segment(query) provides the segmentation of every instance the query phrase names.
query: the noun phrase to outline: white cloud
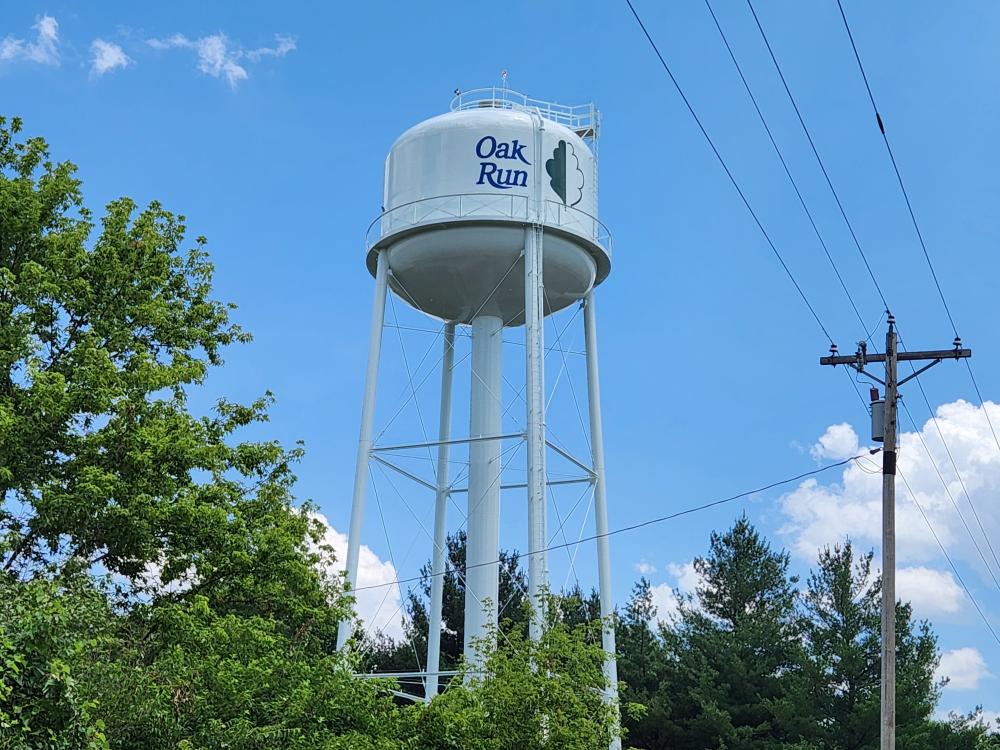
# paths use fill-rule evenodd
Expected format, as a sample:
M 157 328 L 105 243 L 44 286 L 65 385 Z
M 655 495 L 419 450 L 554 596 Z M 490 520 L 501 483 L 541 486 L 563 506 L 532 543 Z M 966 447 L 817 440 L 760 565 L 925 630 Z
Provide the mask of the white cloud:
M 911 602 L 917 617 L 928 617 L 939 614 L 948 614 L 958 612 L 964 604 L 964 592 L 955 579 L 951 572 L 917 566 L 897 569 L 897 595 L 901 600 Z
M 938 668 L 935 674 L 937 679 L 946 678 L 950 679 L 946 689 L 962 691 L 978 689 L 981 679 L 992 677 L 987 668 L 982 655 L 976 648 L 966 647 L 948 651 L 942 654 Z
M 291 37 L 276 35 L 276 46 L 245 50 L 235 45 L 223 32 L 194 39 L 191 39 L 182 34 L 175 34 L 165 39 L 148 39 L 147 44 L 155 49 L 162 50 L 177 48 L 193 50 L 197 56 L 199 70 L 216 78 L 224 78 L 231 88 L 235 88 L 239 82 L 248 79 L 249 73 L 243 62 L 258 63 L 265 57 L 281 58 L 296 48 L 296 41 Z
M 674 580 L 673 584 L 664 583 L 651 587 L 652 601 L 657 610 L 656 619 L 662 622 L 671 622 L 678 616 L 680 600 L 678 593 L 682 595 L 695 594 L 701 579 L 694 567 L 693 560 L 682 564 L 670 563 L 666 566 L 666 570 Z
M 128 57 L 119 45 L 98 38 L 91 43 L 91 75 L 96 78 L 118 68 L 124 68 L 135 61 Z
M 391 562 L 381 560 L 369 547 L 362 545 L 360 549 L 357 582 L 356 587 L 379 586 L 375 588 L 357 591 L 355 595 L 355 610 L 368 629 L 373 631 L 380 630 L 395 638 L 402 637 L 402 614 L 400 590 L 398 584 L 382 585 L 389 584 L 397 579 L 397 573 Z M 336 570 L 330 572 L 337 575 L 341 572 L 345 563 L 347 550 L 347 535 L 340 532 L 330 525 L 326 517 L 319 513 L 311 513 L 311 517 L 319 521 L 325 529 L 322 543 L 330 546 L 334 550 Z
M 151 562 L 147 563 L 143 572 L 131 582 L 137 591 L 159 595 L 179 593 L 189 590 L 199 580 L 195 568 L 190 566 L 177 578 L 165 583 L 161 579 L 164 563 L 162 559 L 158 562 Z
M 701 577 L 695 569 L 693 560 L 683 564 L 670 563 L 667 567 L 668 572 L 677 580 L 677 589 L 686 594 L 694 594 L 698 586 L 701 582 Z
M 995 734 L 999 733 L 997 722 L 1000 717 L 1000 712 L 982 709 L 984 710 L 979 710 L 976 720 L 982 723 L 988 728 L 991 733 Z M 935 712 L 934 717 L 937 721 L 944 722 L 948 722 L 955 719 L 964 719 L 969 713 L 969 709 L 954 708 L 950 710 L 939 709 Z
M 54 17 L 47 15 L 42 15 L 32 27 L 37 32 L 34 41 L 29 41 L 11 36 L 6 37 L 0 41 L 0 61 L 10 61 L 21 60 L 49 65 L 59 65 L 58 40 L 58 23 Z
M 907 489 L 908 483 L 943 545 L 951 554 L 972 565 L 985 579 L 990 580 L 977 548 L 970 539 L 951 499 L 958 504 L 986 559 L 993 559 L 933 422 L 929 420 L 917 432 L 902 432 L 897 464 L 900 477 L 897 487 L 897 553 L 899 561 L 913 565 L 942 559 L 939 547 Z M 842 541 L 848 535 L 860 546 L 878 547 L 881 539 L 881 458 L 877 455 L 846 465 L 837 483 L 821 484 L 813 477 L 782 498 L 781 504 L 786 520 L 780 532 L 787 537 L 793 552 L 812 563 L 819 548 Z M 937 408 L 938 423 L 991 541 L 1000 538 L 1000 454 L 982 408 L 961 400 Z M 850 453 L 858 436 L 838 424 L 827 430 L 813 452 L 831 458 Z M 985 406 L 993 423 L 1000 426 L 1000 405 L 987 401 Z M 948 482 L 946 491 L 937 472 Z M 932 455 L 930 460 L 920 438 Z
M 294 38 L 283 35 L 275 35 L 277 46 L 271 48 L 263 47 L 245 52 L 245 57 L 252 62 L 259 62 L 262 58 L 267 57 L 281 58 L 290 52 L 295 50 L 297 46 Z
M 982 710 L 982 716 L 984 721 L 991 729 L 992 733 L 1000 733 L 1000 727 L 998 727 L 998 722 L 1000 722 L 1000 711 Z
M 677 617 L 679 610 L 679 601 L 675 589 L 670 585 L 666 583 L 651 587 L 652 602 L 656 609 L 656 620 L 667 623 L 671 622 Z
M 192 40 L 181 34 L 176 34 L 165 40 L 149 39 L 149 45 L 157 49 L 167 49 L 172 47 L 190 49 L 196 52 L 198 60 L 198 70 L 217 78 L 224 78 L 233 89 L 239 82 L 248 78 L 247 70 L 237 62 L 241 56 L 238 50 L 233 50 L 225 34 L 220 33 Z
M 829 426 L 816 444 L 811 447 L 810 452 L 814 459 L 819 460 L 825 459 L 836 460 L 842 460 L 858 454 L 859 442 L 858 437 L 851 425 L 846 423 Z
M 657 568 L 653 565 L 645 561 L 643 561 L 634 564 L 634 568 L 640 575 L 647 576 L 656 572 Z

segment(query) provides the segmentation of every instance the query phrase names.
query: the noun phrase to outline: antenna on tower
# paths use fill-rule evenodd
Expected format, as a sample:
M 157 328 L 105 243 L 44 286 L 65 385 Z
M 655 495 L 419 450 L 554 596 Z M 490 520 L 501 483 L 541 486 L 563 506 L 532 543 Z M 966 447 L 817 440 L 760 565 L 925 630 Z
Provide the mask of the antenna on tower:
M 507 69 L 502 69 L 500 74 L 502 85 L 502 90 L 505 91 L 507 90 L 507 81 L 508 73 Z

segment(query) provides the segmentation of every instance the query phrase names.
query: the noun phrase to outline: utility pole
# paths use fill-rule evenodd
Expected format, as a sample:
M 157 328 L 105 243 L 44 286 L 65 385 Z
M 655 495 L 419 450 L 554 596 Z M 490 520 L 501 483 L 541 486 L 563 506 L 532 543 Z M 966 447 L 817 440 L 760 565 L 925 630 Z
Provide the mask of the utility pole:
M 872 439 L 884 442 L 882 474 L 882 565 L 880 750 L 895 750 L 896 685 L 895 582 L 896 577 L 895 532 L 895 491 L 897 434 L 897 400 L 899 387 L 945 359 L 959 359 L 971 357 L 971 350 L 962 348 L 960 338 L 956 336 L 951 350 L 920 351 L 899 353 L 894 317 L 888 313 L 888 327 L 884 354 L 868 353 L 866 341 L 860 341 L 854 356 L 839 356 L 835 344 L 831 345 L 831 356 L 820 358 L 820 365 L 845 365 L 883 385 L 885 389 L 885 400 L 878 399 L 878 388 L 872 388 Z M 898 361 L 930 362 L 900 381 L 896 378 Z M 883 362 L 885 366 L 885 380 L 881 379 L 864 369 L 871 362 Z

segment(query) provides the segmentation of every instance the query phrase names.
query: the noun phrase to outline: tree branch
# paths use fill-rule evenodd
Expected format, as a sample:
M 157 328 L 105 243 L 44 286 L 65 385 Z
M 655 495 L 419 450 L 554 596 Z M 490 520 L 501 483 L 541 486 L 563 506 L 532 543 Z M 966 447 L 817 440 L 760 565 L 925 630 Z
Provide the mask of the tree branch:
M 14 549 L 3 567 L 3 571 L 6 572 L 10 570 L 13 564 L 20 554 L 26 550 L 37 534 L 34 530 L 30 530 L 28 534 L 25 535 Z

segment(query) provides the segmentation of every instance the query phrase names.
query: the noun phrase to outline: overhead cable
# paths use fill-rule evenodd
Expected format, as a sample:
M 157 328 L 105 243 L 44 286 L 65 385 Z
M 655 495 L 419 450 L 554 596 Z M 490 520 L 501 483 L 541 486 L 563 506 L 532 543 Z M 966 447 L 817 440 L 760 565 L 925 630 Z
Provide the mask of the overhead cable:
M 575 542 L 557 544 L 532 552 L 525 553 L 521 557 L 529 557 L 604 538 L 614 536 L 671 520 L 729 503 L 781 486 L 793 483 L 831 470 L 859 460 L 869 455 L 869 451 L 833 463 L 730 496 L 710 501 L 700 505 L 619 528 L 603 533 L 581 538 Z M 354 587 L 353 592 L 375 589 L 407 583 L 422 581 L 439 574 L 430 573 L 425 576 L 418 576 L 381 583 Z M 498 564 L 503 561 L 499 559 L 465 566 L 462 571 Z

